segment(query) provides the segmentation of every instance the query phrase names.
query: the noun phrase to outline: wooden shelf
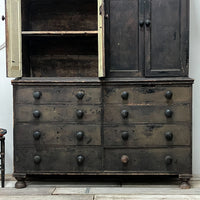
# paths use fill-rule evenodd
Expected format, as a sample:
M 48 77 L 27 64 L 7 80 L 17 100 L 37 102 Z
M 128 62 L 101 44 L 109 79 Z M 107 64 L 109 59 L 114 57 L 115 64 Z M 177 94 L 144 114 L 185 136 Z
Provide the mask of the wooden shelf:
M 66 35 L 87 35 L 85 36 L 89 35 L 87 36 L 92 35 L 97 35 L 98 33 L 97 29 L 96 31 L 22 31 L 22 35 L 29 36 L 56 36 L 61 35 L 59 36 Z

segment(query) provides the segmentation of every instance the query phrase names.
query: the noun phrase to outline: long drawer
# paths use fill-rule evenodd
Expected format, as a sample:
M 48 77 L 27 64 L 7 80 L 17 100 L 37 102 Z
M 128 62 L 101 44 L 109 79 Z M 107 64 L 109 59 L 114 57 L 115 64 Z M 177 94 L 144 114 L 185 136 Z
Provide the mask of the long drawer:
M 132 171 L 133 172 L 155 172 L 159 173 L 164 172 L 173 173 L 186 173 L 191 174 L 191 148 L 160 148 L 158 149 L 105 149 L 104 169 L 107 171 L 119 171 L 128 172 Z
M 15 173 L 19 173 L 43 172 L 84 172 L 93 171 L 91 172 L 102 170 L 102 152 L 100 148 L 80 148 L 75 147 L 57 148 L 47 148 L 41 147 L 41 151 L 28 148 L 20 148 L 22 149 L 15 148 Z
M 130 105 L 130 104 L 134 105 L 149 104 L 156 104 L 154 105 L 161 104 L 161 105 L 170 104 L 188 102 L 190 102 L 191 98 L 191 91 L 192 93 L 191 87 L 187 86 L 172 87 L 170 86 L 157 86 L 153 87 L 147 86 L 142 86 L 136 87 L 138 86 L 121 87 L 123 86 L 111 87 L 109 86 L 104 89 L 104 100 L 106 104 L 126 104 Z
M 121 106 L 123 105 L 117 106 L 119 105 L 105 105 L 104 110 L 104 123 L 106 124 L 127 123 L 125 124 L 140 123 L 164 123 L 185 122 L 189 122 L 191 119 L 191 109 L 190 104 L 185 103 L 187 104 L 176 105 L 166 106 L 158 106 L 154 105 L 148 106 L 131 106 L 127 105 Z
M 18 104 L 20 105 L 15 106 L 15 121 L 18 122 L 70 122 L 78 123 L 87 122 L 93 122 L 100 123 L 101 117 L 101 108 L 100 106 L 88 105 L 28 105 L 24 105 Z
M 27 123 L 25 124 L 17 124 L 15 127 L 15 144 L 17 147 L 24 146 L 34 146 L 35 148 L 46 145 L 46 146 L 51 145 L 65 146 L 74 145 L 81 145 L 79 146 L 86 145 L 101 145 L 101 127 L 98 125 L 77 125 L 63 124 L 59 123 L 51 124 L 46 123 L 33 125 Z
M 72 86 L 21 86 L 17 86 L 19 87 L 15 87 L 15 103 L 20 104 L 43 104 L 54 103 L 71 102 L 74 104 L 100 104 L 101 102 L 101 88 L 99 87 L 94 87 L 86 86 L 88 87 Z
M 191 137 L 190 133 L 192 128 L 188 125 L 172 125 L 150 124 L 148 125 L 143 125 L 121 126 L 122 125 L 114 126 L 105 126 L 104 129 L 104 145 L 107 146 L 116 146 L 121 147 L 119 146 L 128 147 L 159 147 L 163 146 L 167 147 L 169 146 L 186 145 L 188 146 L 191 145 Z

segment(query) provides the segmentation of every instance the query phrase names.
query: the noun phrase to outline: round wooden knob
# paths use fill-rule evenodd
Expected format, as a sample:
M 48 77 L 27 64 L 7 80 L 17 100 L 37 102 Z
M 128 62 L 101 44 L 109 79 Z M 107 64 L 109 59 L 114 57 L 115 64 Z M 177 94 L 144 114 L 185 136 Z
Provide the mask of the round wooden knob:
M 173 114 L 173 111 L 169 110 L 171 109 L 166 109 L 165 114 L 165 115 L 167 118 L 171 118 Z
M 41 157 L 39 155 L 35 155 L 37 156 L 34 156 L 34 162 L 35 164 L 39 164 L 41 161 Z
M 128 118 L 129 112 L 126 110 L 122 110 L 121 113 L 122 118 L 124 119 Z
M 172 141 L 173 137 L 173 133 L 169 131 L 167 132 L 165 132 L 165 136 L 166 140 L 171 141 Z
M 39 140 L 39 139 L 41 135 L 40 131 L 35 131 L 33 134 L 33 136 L 35 140 Z
M 36 118 L 40 118 L 41 114 L 39 110 L 34 110 L 33 112 L 33 116 Z
M 83 118 L 84 112 L 81 110 L 77 110 L 76 113 L 78 119 L 79 117 L 79 119 Z
M 36 99 L 40 99 L 40 98 L 42 94 L 40 91 L 37 91 L 33 92 L 33 97 Z
M 173 94 L 172 91 L 167 91 L 165 94 L 166 99 L 168 99 L 168 100 L 172 99 Z
M 82 131 L 80 131 L 76 133 L 76 136 L 78 141 L 82 141 L 84 136 L 84 132 Z
M 124 164 L 127 164 L 129 161 L 129 157 L 127 155 L 123 155 L 121 158 L 121 162 Z
M 121 136 L 123 140 L 128 140 L 129 136 L 129 133 L 125 131 L 123 132 L 122 132 Z
M 79 165 L 83 164 L 84 160 L 85 160 L 84 156 L 80 155 L 78 156 L 77 157 L 77 162 Z
M 168 165 L 172 164 L 173 159 L 172 158 L 172 157 L 168 155 L 168 156 L 165 157 L 165 161 L 166 165 Z
M 123 100 L 127 100 L 129 95 L 129 93 L 125 91 L 123 93 L 122 91 L 121 97 Z
M 78 91 L 76 95 L 77 99 L 82 100 L 84 96 L 85 95 L 83 91 L 79 91 L 79 93 Z

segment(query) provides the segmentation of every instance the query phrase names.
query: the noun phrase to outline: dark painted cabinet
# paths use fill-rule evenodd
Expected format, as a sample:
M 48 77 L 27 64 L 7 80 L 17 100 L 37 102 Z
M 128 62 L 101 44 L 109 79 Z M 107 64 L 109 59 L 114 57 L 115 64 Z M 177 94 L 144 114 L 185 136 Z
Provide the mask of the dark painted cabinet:
M 182 181 L 181 188 L 189 188 L 188 182 L 192 173 L 192 140 L 191 136 L 192 118 L 192 79 L 188 78 L 188 68 L 189 0 L 60 0 L 6 0 L 7 48 L 7 71 L 9 77 L 18 77 L 12 81 L 14 102 L 14 176 L 17 180 L 16 188 L 26 187 L 25 179 L 34 175 L 79 175 L 171 175 L 178 176 Z

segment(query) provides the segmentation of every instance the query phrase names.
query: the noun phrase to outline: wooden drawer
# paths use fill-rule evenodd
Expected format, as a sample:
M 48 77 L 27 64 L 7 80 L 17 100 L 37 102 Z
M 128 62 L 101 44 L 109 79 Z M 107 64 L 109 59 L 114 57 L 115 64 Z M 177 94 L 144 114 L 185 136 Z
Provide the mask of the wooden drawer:
M 104 127 L 104 145 L 107 146 L 113 146 L 134 147 L 157 147 L 166 146 L 187 145 L 191 145 L 191 138 L 190 134 L 191 128 L 189 125 L 155 125 L 152 124 L 148 125 L 142 125 L 122 126 L 118 126 L 110 127 L 112 126 Z
M 102 152 L 100 148 L 79 148 L 75 147 L 61 148 L 57 148 L 44 148 L 39 151 L 33 150 L 35 149 L 25 148 L 15 149 L 15 172 L 30 172 L 28 173 L 35 172 L 49 172 L 47 173 L 54 172 L 60 173 L 63 172 L 86 172 L 93 171 L 91 172 L 102 170 Z M 77 156 L 83 156 L 85 160 L 81 163 L 77 163 Z
M 20 105 L 15 106 L 15 118 L 16 122 L 71 122 L 76 123 L 89 122 L 93 122 L 100 123 L 101 117 L 101 108 L 100 106 L 88 105 L 40 105 L 24 105 L 18 104 Z M 84 115 L 80 118 L 77 117 L 77 112 L 79 112 L 80 110 L 83 114 Z M 38 110 L 39 112 L 39 117 L 37 118 L 33 116 L 33 113 L 37 111 L 38 114 Z
M 183 87 L 181 87 L 157 86 L 153 87 L 146 86 L 142 87 L 143 86 L 138 87 L 134 86 L 130 87 L 109 87 L 111 86 L 104 88 L 104 99 L 106 104 L 126 104 L 130 105 L 131 104 L 135 105 L 146 104 L 155 104 L 155 105 L 159 104 L 163 105 L 168 104 L 168 105 L 176 103 L 190 102 L 191 100 L 191 87 L 187 86 Z M 169 92 L 170 91 L 172 95 L 170 99 L 167 99 L 165 95 L 168 91 L 168 98 L 170 97 Z
M 83 87 L 75 86 L 71 87 L 67 86 L 34 86 L 36 87 L 30 86 L 17 86 L 15 92 L 15 102 L 18 104 L 42 104 L 66 102 L 73 102 L 73 104 L 100 104 L 101 102 L 101 88 L 99 87 Z M 39 97 L 37 98 L 33 98 L 35 93 L 35 97 Z M 39 91 L 39 96 L 38 94 Z
M 25 146 L 35 146 L 35 148 L 45 145 L 47 146 L 50 145 L 64 146 L 75 145 L 101 145 L 101 127 L 97 125 L 79 125 L 61 124 L 55 123 L 57 124 L 48 124 L 44 123 L 42 124 L 38 124 L 34 125 L 28 124 L 16 124 L 15 129 L 15 143 L 16 147 Z
M 109 105 L 105 105 L 104 114 L 104 123 L 107 124 L 116 124 L 118 123 L 123 124 L 144 123 L 164 123 L 185 122 L 190 122 L 191 118 L 191 108 L 190 104 L 180 104 L 182 105 L 161 106 L 151 105 L 153 106 L 121 106 L 115 105 L 113 106 Z M 165 112 L 169 109 L 173 112 L 172 117 L 166 117 Z M 128 114 L 127 118 L 123 118 L 122 116 L 122 112 L 128 112 Z
M 131 172 L 129 171 L 136 172 L 153 172 L 160 173 L 164 172 L 173 173 L 191 173 L 191 148 L 161 148 L 159 149 L 106 149 L 105 152 L 104 166 L 106 171 L 118 171 Z M 128 163 L 122 163 L 121 160 L 126 161 L 126 156 L 128 156 Z

